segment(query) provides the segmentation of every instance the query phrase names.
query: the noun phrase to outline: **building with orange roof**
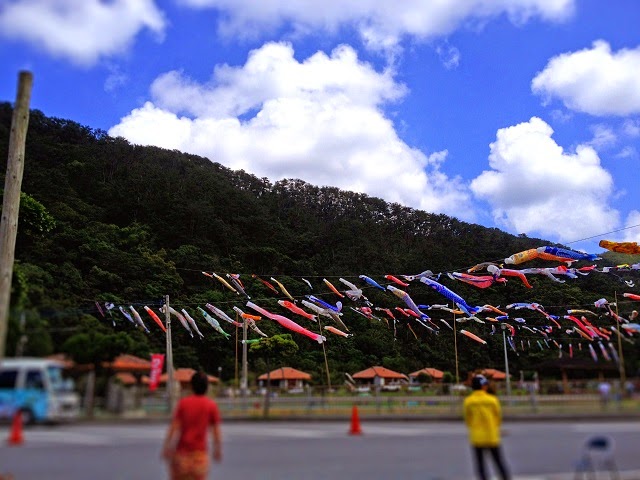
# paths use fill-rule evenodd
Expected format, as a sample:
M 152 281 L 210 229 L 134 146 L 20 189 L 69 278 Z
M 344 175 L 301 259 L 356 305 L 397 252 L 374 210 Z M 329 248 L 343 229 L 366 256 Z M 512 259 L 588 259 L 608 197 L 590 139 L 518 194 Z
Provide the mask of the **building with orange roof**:
M 174 370 L 174 381 L 179 383 L 182 389 L 186 388 L 190 389 L 191 379 L 196 370 L 189 368 L 178 368 Z M 163 373 L 160 377 L 159 382 L 162 384 L 166 384 L 168 377 L 168 373 Z M 219 383 L 219 378 L 211 375 L 207 375 L 209 383 Z M 147 382 L 149 381 L 147 377 Z
M 353 373 L 352 377 L 360 387 L 371 387 L 369 386 L 379 387 L 383 390 L 399 390 L 401 385 L 408 383 L 408 379 L 407 375 L 397 372 L 391 370 L 381 366 L 374 366 L 354 374 Z
M 258 377 L 258 382 L 261 387 L 266 386 L 267 380 L 270 382 L 271 386 L 279 389 L 288 391 L 305 389 L 305 387 L 312 378 L 311 374 L 289 367 L 281 367 L 268 373 L 264 373 Z
M 434 382 L 441 382 L 444 376 L 444 372 L 435 368 L 426 367 L 420 370 L 410 373 L 409 377 L 411 381 L 416 381 L 420 375 L 426 375 Z
M 483 369 L 481 373 L 488 379 L 490 380 L 497 381 L 505 381 L 506 379 L 506 373 L 496 369 L 486 368 L 488 369 Z
M 132 374 L 128 372 L 120 372 L 115 375 L 116 378 L 122 385 L 127 386 L 132 386 L 137 384 L 137 380 L 135 376 Z
M 502 382 L 506 381 L 506 373 L 496 369 L 490 368 L 483 369 L 477 369 L 473 371 L 468 372 L 467 380 L 464 383 L 469 386 L 471 385 L 472 379 L 474 376 L 480 374 L 484 376 L 491 382 Z
M 123 354 L 118 356 L 111 362 L 103 362 L 103 368 L 116 372 L 143 373 L 148 373 L 151 368 L 151 362 L 152 361 L 128 354 Z
M 76 363 L 71 359 L 70 359 L 68 355 L 64 353 L 58 353 L 56 354 L 49 355 L 45 357 L 46 359 L 53 360 L 58 362 L 62 365 L 65 370 L 70 370 L 76 367 Z

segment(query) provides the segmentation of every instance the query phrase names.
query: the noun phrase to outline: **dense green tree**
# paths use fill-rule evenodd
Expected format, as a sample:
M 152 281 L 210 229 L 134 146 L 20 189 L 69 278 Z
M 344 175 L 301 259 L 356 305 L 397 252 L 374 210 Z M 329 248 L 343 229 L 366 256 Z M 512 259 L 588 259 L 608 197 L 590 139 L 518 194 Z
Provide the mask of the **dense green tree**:
M 279 335 L 274 335 L 268 338 L 263 339 L 257 343 L 251 344 L 249 350 L 252 356 L 256 357 L 263 360 L 267 369 L 267 376 L 266 393 L 264 405 L 264 417 L 269 417 L 269 411 L 271 392 L 270 372 L 273 366 L 282 366 L 283 362 L 289 357 L 295 354 L 298 350 L 298 346 L 293 340 L 291 334 L 283 334 Z
M 437 272 L 463 271 L 484 260 L 502 263 L 505 256 L 549 242 L 464 222 L 444 215 L 425 212 L 361 194 L 289 179 L 272 183 L 243 171 L 233 171 L 209 159 L 154 147 L 142 147 L 68 120 L 46 117 L 42 112 L 32 111 L 27 139 L 21 208 L 7 348 L 12 353 L 23 333 L 19 318 L 26 313 L 27 354 L 68 351 L 79 357 L 89 355 L 94 363 L 118 350 L 142 355 L 164 350 L 165 336 L 140 309 L 152 333 L 146 334 L 129 323 L 116 309 L 102 318 L 94 303 L 159 307 L 168 293 L 172 304 L 185 309 L 196 319 L 205 339 L 192 338 L 177 321 L 173 325 L 175 366 L 201 367 L 212 373 L 220 366 L 227 376 L 236 369 L 237 328 L 223 322 L 223 328 L 233 335 L 228 341 L 206 325 L 196 308 L 211 302 L 234 318 L 233 305 L 244 309 L 245 298 L 226 289 L 222 284 L 201 272 L 239 273 L 252 300 L 273 312 L 285 313 L 275 301 L 285 295 L 273 292 L 251 274 L 266 280 L 276 276 L 298 300 L 310 292 L 334 303 L 338 300 L 321 282 L 325 277 L 341 288 L 340 277 L 358 285 L 374 306 L 394 310 L 396 321 L 378 310 L 370 320 L 351 310 L 365 304 L 343 299 L 342 320 L 354 336 L 348 339 L 328 333 L 325 347 L 332 386 L 342 383 L 345 375 L 378 364 L 406 373 L 428 366 L 454 372 L 457 366 L 463 381 L 467 371 L 483 367 L 504 368 L 502 334 L 491 335 L 490 324 L 458 323 L 448 311 L 428 310 L 436 334 L 394 309 L 405 305 L 390 294 L 368 286 L 357 277 L 363 273 L 382 281 L 383 274 L 415 274 L 428 269 Z M 550 313 L 562 317 L 568 308 L 592 308 L 596 298 L 617 299 L 619 315 L 628 316 L 634 306 L 620 298 L 633 274 L 607 275 L 597 272 L 560 284 L 541 276 L 531 276 L 532 289 L 526 289 L 516 278 L 483 291 L 443 276 L 439 280 L 474 305 L 538 302 Z M 569 323 L 561 319 L 563 329 L 554 328 L 547 343 L 539 336 L 520 328 L 508 353 L 513 370 L 534 371 L 539 364 L 558 357 L 557 338 L 564 348 L 578 337 L 564 333 Z M 300 348 L 285 359 L 289 365 L 312 373 L 314 384 L 327 383 L 322 346 L 294 334 Z M 414 281 L 407 289 L 419 305 L 447 304 L 446 298 Z M 6 158 L 12 105 L 0 102 L 0 155 Z M 630 374 L 640 369 L 638 345 L 623 341 L 625 363 Z M 545 328 L 549 322 L 536 311 L 518 311 L 530 328 Z M 634 257 L 607 253 L 599 264 L 612 265 L 638 262 Z M 283 332 L 281 326 L 265 319 L 258 325 L 269 337 Z M 459 334 L 461 327 L 480 335 L 489 343 L 481 345 Z M 611 326 L 612 318 L 600 309 L 597 324 Z M 300 318 L 293 319 L 317 332 L 319 325 Z M 534 261 L 526 266 L 549 266 L 546 262 Z M 313 292 L 301 279 L 312 282 Z

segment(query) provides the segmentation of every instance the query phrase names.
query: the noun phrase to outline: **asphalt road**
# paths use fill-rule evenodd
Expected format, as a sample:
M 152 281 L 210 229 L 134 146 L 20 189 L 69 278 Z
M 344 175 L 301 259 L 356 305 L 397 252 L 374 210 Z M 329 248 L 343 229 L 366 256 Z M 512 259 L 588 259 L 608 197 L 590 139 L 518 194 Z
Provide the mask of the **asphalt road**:
M 223 425 L 224 451 L 223 462 L 214 466 L 210 478 L 225 480 L 279 480 L 288 479 L 315 480 L 364 479 L 371 480 L 394 479 L 446 480 L 473 479 L 470 451 L 466 439 L 466 430 L 460 422 L 372 422 L 362 421 L 362 436 L 349 436 L 349 422 L 227 423 Z M 167 478 L 166 469 L 159 455 L 166 426 L 158 424 L 134 424 L 100 425 L 78 425 L 27 428 L 24 433 L 25 443 L 21 446 L 7 447 L 8 427 L 0 428 L 0 474 L 11 473 L 15 480 L 138 480 Z M 640 479 L 640 421 L 621 422 L 529 422 L 504 424 L 504 450 L 515 479 L 536 480 L 570 478 L 584 442 L 590 435 L 606 433 L 615 440 L 615 458 L 624 478 Z

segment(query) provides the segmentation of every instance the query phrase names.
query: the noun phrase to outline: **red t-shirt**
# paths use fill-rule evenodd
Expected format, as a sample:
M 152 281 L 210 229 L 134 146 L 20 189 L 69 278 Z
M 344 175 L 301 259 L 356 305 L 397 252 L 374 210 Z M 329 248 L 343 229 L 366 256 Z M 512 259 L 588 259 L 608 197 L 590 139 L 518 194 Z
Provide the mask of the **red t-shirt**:
M 210 425 L 220 424 L 220 416 L 217 404 L 214 401 L 203 395 L 190 395 L 180 400 L 173 417 L 180 422 L 181 433 L 177 446 L 177 451 L 207 451 L 207 435 Z

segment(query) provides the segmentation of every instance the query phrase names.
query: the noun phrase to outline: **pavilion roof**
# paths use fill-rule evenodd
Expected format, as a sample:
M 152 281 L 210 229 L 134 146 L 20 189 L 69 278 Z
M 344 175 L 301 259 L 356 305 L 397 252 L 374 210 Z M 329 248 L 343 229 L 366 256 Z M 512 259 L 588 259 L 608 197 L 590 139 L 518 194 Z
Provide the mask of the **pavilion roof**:
M 192 377 L 196 370 L 189 368 L 178 368 L 174 370 L 174 380 L 183 383 L 189 383 Z M 210 383 L 215 383 L 219 382 L 219 378 L 211 375 L 207 375 Z M 168 378 L 168 373 L 163 373 L 160 377 L 160 383 L 166 383 Z
M 45 358 L 59 362 L 62 365 L 64 369 L 70 369 L 75 368 L 76 364 L 73 360 L 69 358 L 67 354 L 63 353 L 59 353 L 55 354 L 49 355 Z
M 488 379 L 495 380 L 506 380 L 506 373 L 499 370 L 490 368 L 485 368 L 487 369 L 483 369 L 481 373 Z
M 376 377 L 380 377 L 386 379 L 407 379 L 407 376 L 401 373 L 393 371 L 384 367 L 380 366 L 374 366 L 364 370 L 356 373 L 351 376 L 355 379 L 372 379 Z
M 128 354 L 123 354 L 118 356 L 111 362 L 103 362 L 103 366 L 114 371 L 123 372 L 149 372 L 151 367 L 151 361 Z
M 120 372 L 116 374 L 116 378 L 124 385 L 134 385 L 138 382 L 137 381 L 134 375 L 128 372 Z
M 420 370 L 413 372 L 409 374 L 409 377 L 417 377 L 421 374 L 425 374 L 436 380 L 439 380 L 443 378 L 444 372 L 435 368 L 434 368 L 427 367 Z
M 305 372 L 295 369 L 291 367 L 282 367 L 269 372 L 269 376 L 270 380 L 311 380 L 311 375 Z M 258 377 L 258 380 L 267 380 L 267 372 Z

